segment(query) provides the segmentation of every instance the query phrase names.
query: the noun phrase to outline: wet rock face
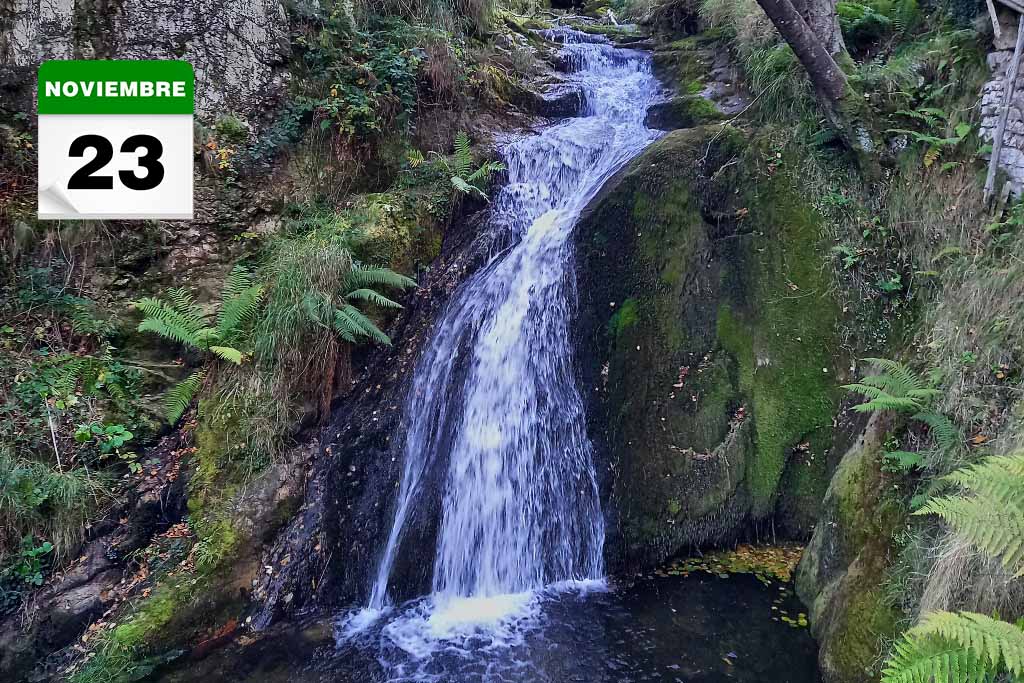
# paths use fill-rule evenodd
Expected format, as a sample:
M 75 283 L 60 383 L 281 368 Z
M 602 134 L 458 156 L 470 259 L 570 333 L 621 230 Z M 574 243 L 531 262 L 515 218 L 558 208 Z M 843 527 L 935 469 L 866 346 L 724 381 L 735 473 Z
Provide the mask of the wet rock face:
M 819 644 L 819 666 L 824 683 L 867 683 L 878 680 L 880 661 L 879 654 L 898 633 L 902 615 L 887 602 L 883 587 L 886 574 L 896 554 L 892 539 L 905 522 L 906 512 L 888 495 L 894 483 L 878 466 L 885 441 L 892 428 L 891 416 L 875 414 L 843 455 L 825 496 L 821 518 L 798 566 L 796 585 L 799 596 L 808 607 L 812 632 Z M 844 430 L 856 433 L 861 425 L 852 425 Z
M 733 539 L 754 524 L 771 522 L 778 537 L 809 537 L 830 473 L 828 458 L 840 360 L 833 337 L 838 312 L 817 249 L 821 218 L 792 189 L 791 181 L 760 165 L 759 153 L 739 130 L 709 126 L 676 131 L 657 142 L 610 181 L 585 213 L 576 233 L 579 305 L 575 344 L 581 389 L 588 406 L 588 430 L 597 450 L 610 533 L 606 554 L 613 569 L 629 571 L 656 563 L 686 546 Z
M 711 101 L 699 95 L 675 97 L 668 101 L 653 105 L 648 111 L 645 121 L 646 127 L 658 130 L 669 131 L 697 126 L 717 120 L 722 118 L 722 113 Z
M 584 105 L 584 95 L 581 85 L 565 83 L 555 83 L 536 93 L 532 93 L 533 100 L 530 104 L 530 109 L 538 115 L 550 118 L 574 117 L 580 114 Z
M 477 234 L 487 212 L 480 212 L 466 221 L 457 215 L 446 235 L 441 257 L 423 278 L 391 332 L 396 343 L 393 348 L 372 353 L 363 375 L 352 384 L 358 389 L 342 399 L 334 408 L 332 421 L 321 431 L 319 451 L 311 462 L 302 506 L 260 563 L 265 569 L 254 586 L 255 603 L 250 625 L 259 630 L 282 617 L 308 608 L 329 609 L 366 604 L 391 527 L 402 474 L 402 412 L 418 357 L 443 306 L 459 284 L 485 262 L 493 247 L 488 236 Z M 422 478 L 416 505 L 407 519 L 389 584 L 389 593 L 397 602 L 429 592 L 447 463 L 440 460 Z
M 0 23 L 0 63 L 7 64 L 0 72 L 8 84 L 22 81 L 31 88 L 37 66 L 47 59 L 185 59 L 193 65 L 196 73 L 196 114 L 212 119 L 228 111 L 249 118 L 280 96 L 285 82 L 284 63 L 289 51 L 288 24 L 283 5 L 279 0 L 228 0 L 224 2 L 201 2 L 197 0 L 121 0 L 117 2 L 54 0 L 15 0 L 13 18 L 8 24 Z

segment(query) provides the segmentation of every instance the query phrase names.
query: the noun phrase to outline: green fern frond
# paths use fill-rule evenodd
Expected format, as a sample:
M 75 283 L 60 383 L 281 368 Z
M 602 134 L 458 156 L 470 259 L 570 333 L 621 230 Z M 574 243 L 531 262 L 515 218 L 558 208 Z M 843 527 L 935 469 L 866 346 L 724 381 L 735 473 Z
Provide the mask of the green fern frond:
M 475 195 L 483 199 L 487 199 L 487 195 L 479 188 L 471 184 L 466 180 L 459 176 L 452 176 L 450 180 L 454 189 L 463 194 Z
M 350 301 L 358 301 L 356 300 L 366 301 L 383 308 L 402 309 L 402 305 L 380 294 L 374 290 L 366 288 L 361 288 L 348 293 L 345 298 Z
M 920 509 L 914 512 L 915 515 L 934 514 L 940 517 L 950 525 L 958 535 L 987 554 L 999 560 L 1007 569 L 1020 575 L 1024 566 L 1024 512 L 1018 504 L 1000 503 L 978 497 L 946 496 L 931 499 Z
M 201 308 L 196 303 L 192 294 L 186 288 L 169 288 L 167 294 L 172 303 L 172 308 L 181 316 L 190 321 L 191 324 L 197 327 L 202 326 L 206 324 L 206 317 Z
M 468 182 L 476 186 L 480 183 L 485 182 L 495 173 L 505 170 L 505 166 L 502 162 L 488 161 L 483 164 L 467 177 Z
M 962 441 L 962 436 L 956 425 L 947 417 L 938 413 L 927 411 L 922 411 L 912 416 L 912 419 L 922 422 L 926 424 L 940 451 L 948 451 L 956 447 Z
M 985 665 L 986 673 L 993 676 L 997 673 L 1007 672 L 1014 676 L 1020 676 L 1024 671 L 1024 630 L 1012 624 L 981 614 L 966 612 L 955 613 L 947 612 L 935 612 L 925 617 L 922 623 L 909 630 L 906 635 L 906 640 L 924 640 L 933 639 L 953 645 Z
M 877 369 L 889 375 L 899 382 L 900 386 L 904 389 L 899 393 L 905 393 L 913 389 L 924 389 L 925 387 L 921 379 L 909 368 L 903 364 L 889 359 L 879 358 L 865 358 L 864 361 L 870 363 Z
M 906 366 L 895 361 L 878 358 L 865 358 L 864 361 L 871 364 L 879 373 L 865 377 L 858 383 L 843 385 L 846 390 L 863 395 L 868 401 L 853 407 L 854 412 L 873 412 L 885 410 L 904 412 L 920 412 L 926 403 L 940 393 L 937 389 L 925 386 L 925 382 Z
M 357 343 L 359 337 L 365 336 L 364 331 L 360 325 L 340 310 L 333 311 L 332 326 L 342 339 L 350 343 Z
M 164 398 L 165 416 L 171 426 L 175 425 L 188 408 L 202 384 L 205 374 L 204 370 L 195 371 L 187 378 L 168 391 Z
M 209 350 L 217 356 L 222 359 L 237 365 L 241 364 L 244 358 L 244 354 L 240 351 L 232 347 L 220 346 L 210 346 Z
M 218 337 L 222 340 L 226 340 L 237 332 L 240 326 L 253 315 L 258 308 L 263 295 L 264 289 L 261 285 L 251 285 L 233 293 L 231 297 L 225 298 L 218 314 L 217 325 Z
M 473 158 L 468 134 L 464 131 L 459 131 L 454 142 L 454 157 L 452 168 L 454 175 L 461 179 L 466 180 L 470 174 L 473 162 Z
M 402 290 L 416 286 L 416 282 L 412 279 L 386 268 L 374 268 L 357 265 L 353 265 L 349 277 L 349 285 L 350 289 L 370 288 L 376 286 L 384 286 Z
M 361 331 L 361 335 L 369 338 L 379 343 L 390 346 L 391 342 L 390 338 L 377 327 L 377 325 L 356 308 L 350 304 L 346 304 L 338 311 L 344 316 L 358 325 Z
M 991 680 L 985 661 L 980 659 L 956 645 L 934 638 L 905 638 L 893 644 L 893 652 L 882 673 L 882 683 L 983 683 Z
M 233 267 L 226 280 L 221 295 L 221 299 L 222 305 L 232 299 L 237 297 L 241 292 L 253 286 L 255 282 L 253 275 L 245 266 L 239 264 Z
M 171 320 L 155 317 L 148 317 L 139 324 L 137 331 L 154 333 L 164 338 L 186 346 L 201 348 L 200 344 L 195 337 L 195 333 L 178 320 Z

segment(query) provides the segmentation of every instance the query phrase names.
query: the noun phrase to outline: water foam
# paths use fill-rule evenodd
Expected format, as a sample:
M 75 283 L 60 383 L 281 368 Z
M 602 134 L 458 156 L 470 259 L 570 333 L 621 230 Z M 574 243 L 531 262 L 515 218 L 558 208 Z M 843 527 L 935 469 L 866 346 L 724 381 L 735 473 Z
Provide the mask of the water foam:
M 339 621 L 339 639 L 400 653 L 398 658 L 380 655 L 393 680 L 435 680 L 427 662 L 440 653 L 465 658 L 492 648 L 512 648 L 543 619 L 543 602 L 555 592 L 602 590 L 604 525 L 582 401 L 574 381 L 568 324 L 576 296 L 571 235 L 580 213 L 609 177 L 659 135 L 643 126 L 645 112 L 659 91 L 647 56 L 568 29 L 556 29 L 547 36 L 565 43 L 562 51 L 586 97 L 583 115 L 508 141 L 502 149 L 510 180 L 494 200 L 489 228 L 501 244 L 510 244 L 458 289 L 443 313 L 417 366 L 405 410 L 404 469 L 393 523 L 367 608 Z M 407 518 L 415 506 L 424 473 L 436 464 L 447 465 L 431 596 L 394 608 L 388 596 L 388 584 Z

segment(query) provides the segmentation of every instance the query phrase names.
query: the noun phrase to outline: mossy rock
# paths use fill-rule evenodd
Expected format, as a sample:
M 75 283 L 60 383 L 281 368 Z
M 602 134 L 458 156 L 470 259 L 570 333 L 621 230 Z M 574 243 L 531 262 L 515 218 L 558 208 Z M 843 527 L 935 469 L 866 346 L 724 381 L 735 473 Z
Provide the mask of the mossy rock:
M 891 422 L 884 414 L 872 417 L 862 435 L 844 455 L 828 488 L 820 521 L 798 567 L 796 578 L 797 593 L 808 606 L 812 632 L 820 644 L 819 655 L 820 668 L 824 683 L 867 683 L 878 680 L 880 661 L 887 642 L 897 635 L 903 615 L 886 601 L 883 586 L 895 551 L 891 544 L 894 533 L 905 524 L 905 511 L 890 495 L 892 483 L 880 467 L 884 441 L 891 428 Z
M 713 102 L 699 95 L 677 96 L 668 101 L 655 104 L 648 109 L 645 124 L 648 128 L 659 130 L 669 131 L 701 125 L 720 120 L 725 116 Z
M 775 517 L 776 527 L 789 535 L 808 537 L 830 474 L 825 464 L 837 398 L 835 368 L 842 365 L 835 339 L 838 306 L 831 296 L 820 215 L 795 191 L 791 180 L 760 167 L 761 152 L 745 133 L 731 127 L 706 126 L 673 132 L 660 140 L 611 180 L 585 213 L 576 233 L 580 296 L 577 349 L 583 385 L 590 395 L 589 431 L 606 461 L 606 483 L 618 522 L 609 543 L 613 561 L 623 567 L 649 566 L 688 545 L 732 539 L 749 524 Z
M 660 46 L 654 53 L 652 60 L 655 75 L 674 91 L 692 93 L 694 83 L 703 81 L 711 70 L 716 39 L 703 35 L 695 35 Z

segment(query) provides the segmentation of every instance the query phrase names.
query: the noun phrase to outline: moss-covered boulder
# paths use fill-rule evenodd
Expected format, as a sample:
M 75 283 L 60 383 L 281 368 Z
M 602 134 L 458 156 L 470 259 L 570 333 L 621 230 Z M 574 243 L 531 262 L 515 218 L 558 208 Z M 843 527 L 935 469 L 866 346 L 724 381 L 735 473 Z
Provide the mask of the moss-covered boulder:
M 577 352 L 582 386 L 588 395 L 590 435 L 595 442 L 612 519 L 609 547 L 610 561 L 621 570 L 651 565 L 689 545 L 730 539 L 752 524 L 772 521 L 777 535 L 809 536 L 830 475 L 827 463 L 836 399 L 836 370 L 841 367 L 835 335 L 838 308 L 830 293 L 830 278 L 822 263 L 821 218 L 757 144 L 736 128 L 707 126 L 670 132 L 610 181 L 584 214 L 577 231 L 579 310 Z
M 723 119 L 723 114 L 713 102 L 699 95 L 688 95 L 673 98 L 665 102 L 658 103 L 650 107 L 646 115 L 645 124 L 649 128 L 668 131 L 700 125 Z
M 883 586 L 894 552 L 892 545 L 894 533 L 905 524 L 905 510 L 891 495 L 892 483 L 880 467 L 883 445 L 892 423 L 883 415 L 876 415 L 841 460 L 825 497 L 822 515 L 797 570 L 796 587 L 801 599 L 808 605 L 812 632 L 820 644 L 819 663 L 824 683 L 866 683 L 877 681 L 886 643 L 896 635 L 901 614 L 886 601 Z

